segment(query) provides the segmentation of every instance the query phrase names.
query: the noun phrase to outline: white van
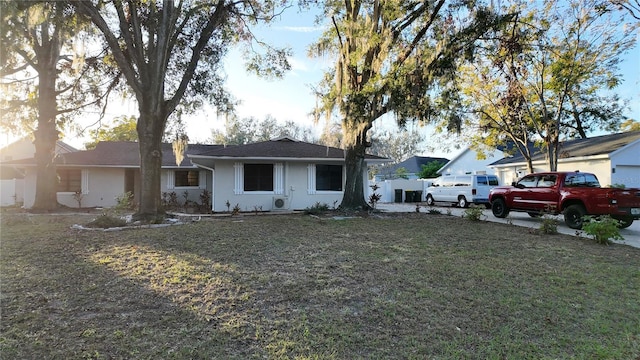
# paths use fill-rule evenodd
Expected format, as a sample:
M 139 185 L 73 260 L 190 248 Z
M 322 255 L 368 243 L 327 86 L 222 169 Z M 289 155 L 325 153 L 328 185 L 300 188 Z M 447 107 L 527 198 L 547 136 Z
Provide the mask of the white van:
M 477 204 L 482 204 L 490 209 L 489 196 L 490 189 L 499 185 L 498 177 L 494 175 L 448 175 L 438 178 L 426 191 L 426 199 L 427 205 L 432 206 L 437 202 L 444 202 L 456 204 L 462 208 L 466 208 L 470 203 Z

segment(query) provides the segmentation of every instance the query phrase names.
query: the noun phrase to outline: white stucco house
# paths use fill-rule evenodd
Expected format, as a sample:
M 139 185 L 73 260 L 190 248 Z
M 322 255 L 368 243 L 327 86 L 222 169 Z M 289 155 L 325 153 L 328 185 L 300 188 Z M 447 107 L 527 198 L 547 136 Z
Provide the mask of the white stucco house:
M 558 171 L 573 171 L 577 170 L 596 174 L 602 186 L 623 185 L 630 187 L 640 188 L 640 131 L 629 132 L 605 135 L 583 139 L 575 139 L 562 142 L 559 148 Z M 500 179 L 501 183 L 509 184 L 528 173 L 526 163 L 520 153 L 510 157 L 506 157 L 490 164 L 489 167 L 493 168 Z M 549 170 L 548 162 L 542 149 L 537 149 L 532 158 L 533 162 L 534 172 Z
M 449 162 L 449 159 L 440 157 L 412 156 L 405 160 L 396 164 L 387 165 L 379 167 L 379 172 L 374 176 L 374 181 L 378 182 L 388 180 L 398 179 L 397 171 L 401 168 L 405 170 L 403 174 L 407 179 L 412 180 L 419 179 L 419 174 L 422 169 L 422 165 L 426 165 L 433 162 L 437 162 L 441 164 L 445 164 Z
M 251 211 L 257 208 L 264 211 L 305 209 L 319 203 L 333 204 L 342 201 L 345 177 L 344 153 L 342 149 L 303 142 L 288 138 L 283 138 L 246 145 L 210 145 L 194 144 L 188 145 L 185 157 L 178 166 L 170 144 L 163 144 L 163 154 L 161 180 L 161 190 L 164 194 L 175 193 L 180 201 L 189 200 L 200 204 L 200 196 L 206 189 L 211 195 L 211 210 L 215 212 L 228 211 L 227 203 L 244 211 Z M 78 207 L 77 193 L 81 194 L 81 207 L 114 207 L 118 198 L 130 191 L 136 198 L 140 191 L 140 172 L 138 142 L 99 142 L 94 150 L 80 151 L 59 155 L 56 160 L 59 181 L 57 197 L 59 203 L 71 207 Z M 28 208 L 34 205 L 36 173 L 34 160 L 11 162 L 12 166 L 21 166 L 25 173 L 24 207 Z M 368 154 L 365 160 L 368 164 L 379 164 L 389 160 Z M 367 180 L 367 172 L 361 175 Z
M 441 175 L 454 175 L 477 174 L 495 174 L 495 169 L 489 167 L 489 165 L 505 157 L 505 153 L 501 150 L 497 149 L 489 149 L 483 152 L 481 156 L 478 152 L 470 147 L 467 147 L 460 153 L 443 166 L 437 173 Z
M 35 146 L 31 137 L 24 137 L 0 149 L 0 206 L 12 206 L 23 203 L 24 199 L 24 172 L 20 167 L 8 165 L 3 165 L 3 162 L 9 162 L 17 160 L 34 158 L 35 150 Z M 55 154 L 61 154 L 79 151 L 72 146 L 61 141 L 56 141 Z

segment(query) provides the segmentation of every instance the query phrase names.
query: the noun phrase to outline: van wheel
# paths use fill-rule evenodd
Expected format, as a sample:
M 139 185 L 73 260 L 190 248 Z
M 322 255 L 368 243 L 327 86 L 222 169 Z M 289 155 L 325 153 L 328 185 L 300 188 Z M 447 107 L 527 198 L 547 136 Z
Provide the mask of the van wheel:
M 428 206 L 434 206 L 435 202 L 431 194 L 428 194 L 426 198 L 426 202 Z
M 578 204 L 574 204 L 567 207 L 564 211 L 564 219 L 567 226 L 573 229 L 581 229 L 583 222 L 583 218 L 586 213 L 585 209 L 582 205 Z
M 496 199 L 492 202 L 492 212 L 495 217 L 501 218 L 505 218 L 509 214 L 509 210 L 506 206 L 504 199 L 500 198 Z
M 457 205 L 461 208 L 465 208 L 469 205 L 465 197 L 464 196 L 460 196 L 458 199 L 458 201 Z

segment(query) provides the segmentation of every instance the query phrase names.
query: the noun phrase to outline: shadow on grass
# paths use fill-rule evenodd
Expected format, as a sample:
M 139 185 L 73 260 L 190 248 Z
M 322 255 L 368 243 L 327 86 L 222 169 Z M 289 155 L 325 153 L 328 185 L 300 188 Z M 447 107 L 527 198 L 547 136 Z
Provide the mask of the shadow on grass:
M 6 324 L 3 315 L 2 355 L 39 355 L 54 349 L 59 357 L 130 358 L 441 358 L 633 358 L 640 354 L 640 305 L 633 299 L 640 290 L 640 250 L 627 247 L 604 247 L 569 237 L 532 235 L 505 225 L 466 222 L 449 217 L 410 215 L 405 218 L 329 220 L 298 216 L 235 218 L 201 222 L 178 227 L 110 233 L 75 232 L 61 226 L 41 234 L 32 227 L 27 240 L 17 231 L 2 234 L 2 286 L 12 290 L 3 294 L 2 311 L 18 314 Z M 36 338 L 40 345 L 23 345 Z

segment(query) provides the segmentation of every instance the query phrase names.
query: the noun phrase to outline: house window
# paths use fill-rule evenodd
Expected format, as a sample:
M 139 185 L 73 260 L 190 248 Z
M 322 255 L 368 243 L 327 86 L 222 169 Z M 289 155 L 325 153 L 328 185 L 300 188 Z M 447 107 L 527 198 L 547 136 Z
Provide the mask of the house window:
M 321 191 L 342 191 L 342 186 L 343 182 L 342 180 L 343 170 L 341 165 L 316 165 L 316 190 Z
M 244 191 L 274 191 L 274 168 L 273 164 L 244 164 Z
M 199 171 L 187 170 L 178 170 L 174 172 L 174 180 L 175 178 L 174 187 L 199 187 Z
M 57 192 L 80 192 L 82 188 L 82 171 L 79 169 L 58 169 L 57 172 L 58 179 L 58 183 Z

